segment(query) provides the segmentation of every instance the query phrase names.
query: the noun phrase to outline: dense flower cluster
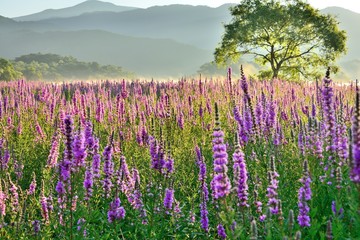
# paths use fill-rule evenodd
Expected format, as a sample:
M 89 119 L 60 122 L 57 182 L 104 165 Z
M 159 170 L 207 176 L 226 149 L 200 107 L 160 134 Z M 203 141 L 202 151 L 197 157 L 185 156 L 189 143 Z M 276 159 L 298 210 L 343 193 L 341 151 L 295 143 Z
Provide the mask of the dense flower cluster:
M 356 239 L 360 237 L 356 228 L 358 187 L 360 180 L 360 93 L 353 85 L 339 86 L 326 75 L 321 88 L 314 83 L 296 84 L 275 79 L 271 82 L 246 79 L 244 72 L 236 81 L 235 74 L 230 68 L 225 81 L 208 78 L 162 82 L 124 81 L 81 82 L 52 84 L 28 81 L 0 82 L 0 238 L 11 239 L 27 236 L 31 238 L 92 239 L 115 236 L 126 239 L 172 238 L 179 239 L 301 239 L 337 238 Z
M 310 208 L 307 202 L 312 199 L 311 198 L 311 194 L 312 195 L 310 186 L 311 182 L 311 179 L 309 175 L 308 163 L 306 159 L 304 162 L 304 166 L 303 177 L 299 180 L 302 184 L 301 188 L 299 189 L 298 196 L 298 205 L 299 209 L 298 222 L 301 227 L 309 227 L 310 225 L 310 215 L 309 217 Z
M 215 105 L 216 123 L 216 127 L 213 132 L 213 147 L 214 169 L 214 176 L 212 182 L 212 189 L 215 199 L 218 199 L 226 196 L 230 193 L 231 187 L 230 181 L 227 175 L 228 167 L 227 169 L 228 157 L 226 150 L 226 145 L 224 142 L 224 132 L 220 129 L 219 125 L 220 125 L 218 113 L 218 108 L 216 103 Z

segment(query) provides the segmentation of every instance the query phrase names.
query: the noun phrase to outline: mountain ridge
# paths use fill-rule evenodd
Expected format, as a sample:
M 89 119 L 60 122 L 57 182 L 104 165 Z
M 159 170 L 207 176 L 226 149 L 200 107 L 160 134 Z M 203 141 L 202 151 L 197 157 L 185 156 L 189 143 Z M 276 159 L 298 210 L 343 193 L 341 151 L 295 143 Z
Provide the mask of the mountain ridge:
M 35 13 L 23 16 L 13 18 L 14 20 L 19 21 L 37 21 L 46 19 L 57 18 L 64 18 L 68 17 L 77 16 L 86 13 L 100 11 L 119 12 L 133 10 L 139 8 L 124 6 L 119 6 L 109 2 L 105 2 L 97 0 L 93 0 L 89 1 L 86 1 L 73 6 L 64 8 L 56 9 L 47 9 L 40 12 Z
M 176 4 L 178 5 L 156 6 L 144 9 L 136 9 L 120 12 L 98 11 L 85 13 L 75 16 L 63 18 L 54 18 L 36 21 L 15 21 L 6 17 L 0 18 L 0 29 L 4 34 L 0 35 L 0 43 L 18 47 L 0 49 L 0 54 L 13 57 L 28 53 L 30 49 L 38 51 L 43 42 L 47 47 L 46 52 L 69 55 L 74 51 L 74 57 L 87 61 L 95 60 L 105 64 L 120 64 L 132 71 L 138 70 L 143 74 L 157 72 L 163 75 L 181 73 L 180 66 L 184 69 L 183 74 L 187 74 L 202 65 L 213 60 L 212 53 L 220 41 L 224 30 L 223 23 L 227 23 L 232 19 L 228 8 L 235 4 L 225 4 L 216 8 L 201 5 L 197 6 Z M 360 32 L 357 25 L 360 21 L 360 14 L 338 7 L 330 7 L 320 11 L 325 14 L 329 13 L 337 16 L 340 28 L 346 30 L 349 36 L 347 45 L 349 49 L 347 54 L 337 62 L 342 66 L 348 64 L 344 68 L 352 78 L 357 77 L 358 73 L 355 67 L 359 65 L 360 48 L 356 47 L 360 41 Z M 133 37 L 141 50 L 146 41 L 151 41 L 152 51 L 138 51 L 133 43 L 129 48 L 136 52 L 136 57 L 131 52 L 126 50 L 123 46 L 119 47 L 115 39 L 124 44 L 131 44 L 125 40 L 126 37 Z M 46 38 L 55 35 L 61 40 L 64 34 L 64 41 L 71 41 L 70 36 L 82 38 L 84 43 L 78 42 L 72 45 L 66 45 L 59 40 L 58 45 L 50 44 Z M 96 37 L 99 43 L 92 42 L 92 46 L 88 45 L 86 49 L 82 47 L 88 40 L 78 34 L 82 31 L 93 31 L 88 37 Z M 109 38 L 111 44 L 104 53 L 98 51 L 98 45 L 109 45 Z M 170 60 L 168 56 L 160 53 L 167 51 L 173 55 L 180 54 L 179 60 L 175 57 Z M 121 55 L 126 57 L 128 62 L 118 60 L 113 53 L 114 51 Z M 159 62 L 150 64 L 146 62 L 137 60 L 142 58 Z M 15 38 L 20 36 L 28 41 L 20 41 Z M 167 44 L 166 51 L 162 46 L 164 40 Z M 84 53 L 80 52 L 76 45 L 80 45 Z M 187 57 L 179 49 L 186 49 Z M 111 57 L 106 59 L 103 54 L 107 54 Z M 191 62 L 186 59 L 196 59 Z M 252 59 L 246 56 L 245 60 Z M 42 35 L 44 39 L 37 37 Z M 145 68 L 140 64 L 146 64 Z M 172 66 L 167 68 L 168 63 Z M 171 45 L 175 49 L 170 49 Z M 97 3 L 100 1 L 91 1 Z M 92 52 L 99 54 L 90 54 Z
M 40 33 L 26 30 L 24 31 L 18 31 L 11 34 L 0 36 L 0 45 L 11 45 L 19 46 L 15 49 L 3 48 L 0 49 L 0 55 L 10 59 L 26 54 L 39 52 L 44 53 L 52 53 L 67 56 L 72 56 L 82 61 L 96 61 L 102 64 L 110 64 L 120 66 L 130 71 L 135 72 L 141 75 L 154 76 L 180 76 L 184 74 L 191 74 L 197 71 L 198 67 L 211 58 L 211 53 L 194 47 L 190 45 L 181 44 L 171 40 L 130 37 L 98 30 L 87 30 L 62 32 L 58 31 Z

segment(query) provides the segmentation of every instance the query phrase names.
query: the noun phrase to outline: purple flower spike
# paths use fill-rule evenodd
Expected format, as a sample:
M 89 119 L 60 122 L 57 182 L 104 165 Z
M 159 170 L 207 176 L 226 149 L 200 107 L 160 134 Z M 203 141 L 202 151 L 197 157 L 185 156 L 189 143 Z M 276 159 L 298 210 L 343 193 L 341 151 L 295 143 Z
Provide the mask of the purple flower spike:
M 333 99 L 333 95 L 334 95 L 332 87 L 330 87 L 330 85 L 332 81 L 330 78 L 330 69 L 328 69 L 325 77 L 323 80 L 322 97 L 324 114 L 325 122 L 325 135 L 327 139 L 327 149 L 331 152 L 336 152 L 336 143 L 334 142 L 336 138 L 336 123 L 334 106 Z
M 227 236 L 224 228 L 222 224 L 218 224 L 217 228 L 218 234 L 218 236 L 222 239 L 226 239 Z
M 112 158 L 113 151 L 112 148 L 112 137 L 109 144 L 109 145 L 105 147 L 103 154 L 104 160 L 104 172 L 105 176 L 103 180 L 103 186 L 106 199 L 107 198 L 110 196 L 111 189 L 113 185 L 112 180 L 113 175 L 114 171 L 114 164 Z
M 298 201 L 299 199 L 298 205 L 299 209 L 298 222 L 301 227 L 309 227 L 310 225 L 310 215 L 309 217 L 310 208 L 307 203 L 307 202 L 311 200 L 311 190 L 310 186 L 311 182 L 311 179 L 309 175 L 308 164 L 307 160 L 305 160 L 304 163 L 304 168 L 303 177 L 299 180 L 302 184 L 302 186 L 299 190 L 298 195 Z
M 279 201 L 278 197 L 278 193 L 277 191 L 279 182 L 278 179 L 279 175 L 276 171 L 275 164 L 275 159 L 272 155 L 271 159 L 270 170 L 268 174 L 269 174 L 269 185 L 267 189 L 267 193 L 268 201 L 267 206 L 268 204 L 271 214 L 277 215 L 278 213 L 279 215 L 279 210 L 278 205 Z
M 164 205 L 165 209 L 170 210 L 172 209 L 172 207 L 174 200 L 174 191 L 173 189 L 169 189 L 167 188 L 165 192 L 164 203 Z
M 244 157 L 244 154 L 241 149 L 238 140 L 238 136 L 236 133 L 236 149 L 233 155 L 233 159 L 234 165 L 233 165 L 235 180 L 235 182 L 237 193 L 239 204 L 241 206 L 246 207 L 250 206 L 247 203 L 248 197 L 247 172 L 246 165 Z
M 360 184 L 360 95 L 358 86 L 356 86 L 356 104 L 353 118 L 352 127 L 353 138 L 352 147 L 352 168 L 350 173 L 350 177 L 353 182 L 359 184 Z
M 227 170 L 228 156 L 226 150 L 226 145 L 224 142 L 224 133 L 219 126 L 220 124 L 217 104 L 215 102 L 215 114 L 216 126 L 213 133 L 213 147 L 214 169 L 214 176 L 212 182 L 212 189 L 215 200 L 220 198 L 225 197 L 230 193 L 231 186 L 230 181 L 227 175 Z
M 108 212 L 108 222 L 111 223 L 115 221 L 115 220 L 119 220 L 125 218 L 126 211 L 125 211 L 124 207 L 120 206 L 121 204 L 121 202 L 119 198 L 117 196 L 110 204 L 110 208 Z

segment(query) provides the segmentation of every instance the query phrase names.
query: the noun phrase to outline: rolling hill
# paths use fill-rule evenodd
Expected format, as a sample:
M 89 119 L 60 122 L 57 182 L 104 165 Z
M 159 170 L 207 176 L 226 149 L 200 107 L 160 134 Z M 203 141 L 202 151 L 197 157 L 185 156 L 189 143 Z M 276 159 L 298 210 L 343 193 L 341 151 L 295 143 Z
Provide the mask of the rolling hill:
M 87 13 L 100 11 L 115 12 L 120 12 L 127 11 L 137 9 L 133 7 L 119 6 L 108 2 L 104 2 L 95 0 L 89 0 L 71 7 L 59 9 L 48 9 L 41 12 L 28 15 L 15 18 L 13 20 L 22 21 L 36 21 L 45 19 L 58 18 L 64 18 L 76 16 Z
M 11 58 L 33 52 L 55 53 L 63 55 L 71 55 L 83 61 L 97 61 L 103 64 L 118 64 L 132 71 L 145 75 L 182 75 L 196 72 L 204 63 L 212 61 L 212 53 L 219 42 L 223 33 L 223 24 L 232 20 L 228 8 L 233 4 L 226 4 L 216 8 L 204 6 L 177 5 L 157 6 L 144 9 L 129 8 L 95 0 L 90 0 L 69 8 L 54 10 L 46 10 L 40 13 L 13 19 L 0 17 L 0 44 L 11 47 L 0 48 L 0 56 Z M 357 26 L 360 21 L 360 14 L 337 7 L 322 9 L 323 13 L 335 15 L 340 23 L 340 27 L 348 32 L 348 53 L 338 61 L 345 71 L 342 75 L 352 78 L 358 77 L 357 67 L 360 60 L 360 49 L 357 44 L 360 40 L 360 31 Z
M 57 19 L 47 19 L 38 22 L 40 23 L 50 25 L 55 29 L 64 31 L 68 30 L 97 29 L 130 36 L 172 39 L 186 44 L 190 44 L 202 49 L 213 50 L 221 39 L 223 28 L 223 23 L 230 21 L 231 18 L 228 9 L 230 5 L 226 5 L 216 8 L 212 8 L 205 6 L 175 5 L 159 6 L 117 13 L 113 12 L 97 12 L 89 13 L 74 17 Z
M 347 61 L 351 60 L 356 59 L 360 60 L 360 50 L 359 46 L 360 38 L 360 30 L 359 26 L 360 20 L 360 14 L 342 8 L 336 7 L 330 7 L 322 10 L 322 12 L 336 16 L 339 23 L 340 28 L 346 31 L 348 35 L 348 39 L 347 43 L 348 51 L 347 55 L 342 58 L 342 61 Z
M 102 64 L 109 64 L 121 66 L 140 75 L 155 76 L 153 77 L 175 76 L 177 77 L 194 73 L 203 63 L 211 59 L 212 55 L 210 51 L 201 50 L 189 45 L 181 44 L 172 40 L 164 39 L 155 39 L 134 37 L 130 37 L 98 30 L 86 30 L 61 32 L 61 31 L 41 33 L 37 32 L 22 30 L 24 31 L 17 31 L 7 34 L 0 35 L 0 45 L 5 46 L 16 46 L 16 48 L 0 48 L 0 56 L 12 59 L 21 55 L 40 52 L 45 53 L 53 53 L 66 56 L 73 56 L 82 61 L 96 61 Z

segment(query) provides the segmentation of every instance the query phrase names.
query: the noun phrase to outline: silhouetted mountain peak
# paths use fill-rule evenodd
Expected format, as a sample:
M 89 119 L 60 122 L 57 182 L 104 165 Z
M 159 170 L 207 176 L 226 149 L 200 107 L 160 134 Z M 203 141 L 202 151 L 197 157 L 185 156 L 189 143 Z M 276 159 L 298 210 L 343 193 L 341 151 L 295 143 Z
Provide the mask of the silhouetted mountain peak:
M 15 22 L 9 18 L 0 17 L 0 32 L 4 33 L 0 39 L 0 45 L 13 47 L 0 48 L 0 55 L 9 58 L 33 52 L 43 51 L 65 55 L 72 55 L 86 61 L 97 61 L 104 64 L 116 64 L 143 74 L 157 72 L 165 75 L 175 73 L 184 74 L 193 71 L 204 63 L 212 61 L 213 57 L 212 53 L 221 40 L 224 30 L 223 23 L 229 23 L 232 17 L 228 8 L 237 4 L 224 4 L 215 8 L 201 5 L 197 6 L 180 4 L 150 7 L 145 9 L 124 8 L 113 4 L 97 0 L 88 0 L 70 8 L 47 10 L 42 13 L 34 14 L 32 17 L 42 19 L 22 22 Z M 345 30 L 348 35 L 347 45 L 348 49 L 348 54 L 340 59 L 339 63 L 351 77 L 357 76 L 355 70 L 359 63 L 360 50 L 358 46 L 360 39 L 358 24 L 360 20 L 360 14 L 338 7 L 330 7 L 320 11 L 324 13 L 334 15 L 340 23 L 339 28 Z M 145 60 L 140 62 L 139 58 Z
M 355 12 L 351 10 L 340 7 L 334 6 L 329 6 L 331 7 L 327 7 L 321 10 L 321 12 L 325 13 L 334 14 L 349 14 L 360 15 L 360 14 Z
M 78 4 L 74 6 L 60 9 L 48 9 L 41 12 L 15 18 L 14 19 L 18 21 L 37 21 L 46 19 L 61 18 L 65 18 L 77 16 L 87 13 L 95 12 L 99 11 L 114 12 L 120 12 L 132 10 L 137 9 L 133 7 L 122 6 L 118 6 L 114 4 L 109 2 L 105 2 L 97 0 L 88 0 Z
M 5 17 L 0 15 L 0 21 L 1 25 L 3 23 L 14 23 L 17 22 L 13 20 L 13 19 Z

